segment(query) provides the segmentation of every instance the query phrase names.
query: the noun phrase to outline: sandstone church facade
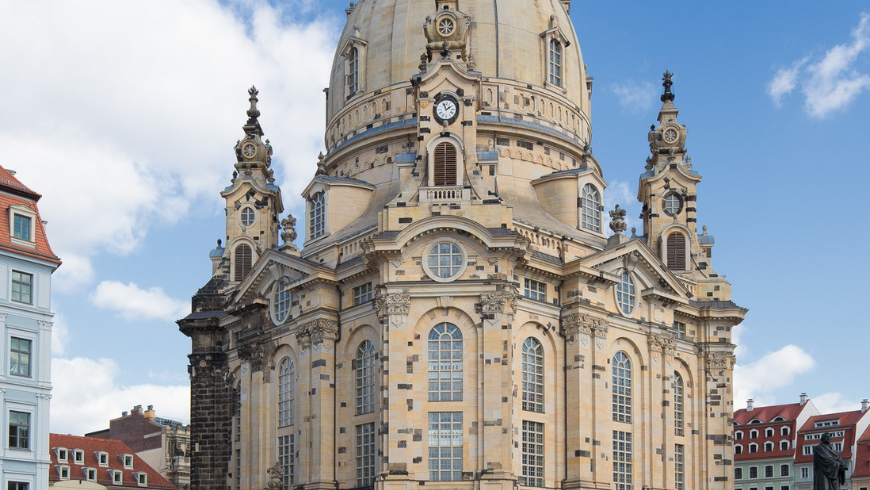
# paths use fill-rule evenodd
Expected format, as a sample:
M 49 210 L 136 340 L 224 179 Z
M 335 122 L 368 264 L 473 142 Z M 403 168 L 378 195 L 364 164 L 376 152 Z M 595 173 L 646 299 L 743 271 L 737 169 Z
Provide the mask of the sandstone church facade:
M 282 197 L 271 169 L 271 146 L 258 122 L 257 92 L 252 87 L 244 138 L 237 143 L 232 183 L 220 193 L 226 200 L 226 240 L 210 253 L 214 274 L 193 298 L 193 313 L 177 323 L 191 340 L 191 489 L 196 490 L 281 488 L 408 490 L 424 486 L 437 489 L 508 490 L 518 486 L 575 489 L 725 489 L 733 486 L 731 432 L 733 347 L 730 332 L 747 311 L 731 302 L 730 284 L 712 268 L 713 237 L 697 231 L 697 186 L 701 179 L 686 156 L 686 128 L 678 122 L 670 74 L 666 72 L 659 122 L 648 134 L 651 153 L 638 181 L 644 230 L 625 233 L 624 210 L 603 210 L 604 173 L 590 150 L 591 84 L 569 16 L 570 0 L 363 0 L 351 8 L 336 53 L 327 100 L 326 152 L 303 195 L 306 203 L 301 251 L 294 246 L 295 219 L 281 219 Z

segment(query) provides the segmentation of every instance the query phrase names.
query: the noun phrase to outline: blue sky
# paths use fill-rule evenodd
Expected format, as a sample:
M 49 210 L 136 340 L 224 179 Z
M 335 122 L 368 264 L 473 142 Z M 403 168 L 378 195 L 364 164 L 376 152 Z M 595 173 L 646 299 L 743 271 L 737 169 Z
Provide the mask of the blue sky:
M 301 191 L 314 173 L 317 153 L 322 150 L 323 93 L 347 2 L 343 0 L 279 2 L 190 0 L 174 2 L 0 2 L 0 108 L 0 165 L 16 170 L 22 181 L 45 196 L 39 203 L 54 250 L 65 262 L 55 275 L 52 431 L 79 434 L 105 427 L 110 419 L 137 404 L 153 404 L 161 416 L 187 419 L 187 338 L 180 334 L 173 320 L 184 315 L 191 295 L 210 277 L 208 253 L 224 230 L 220 191 L 232 176 L 233 144 L 242 134 L 249 85 L 260 87 L 261 122 L 275 149 L 275 172 L 289 212 L 301 217 Z M 870 124 L 870 7 L 864 2 L 584 2 L 573 0 L 572 14 L 588 71 L 593 77 L 593 149 L 609 185 L 606 201 L 629 209 L 630 227 L 637 224 L 636 184 L 648 152 L 646 133 L 658 113 L 662 71 L 673 71 L 679 119 L 689 127 L 688 147 L 694 167 L 705 178 L 699 186 L 698 219 L 716 238 L 713 265 L 732 282 L 735 302 L 751 310 L 738 334 L 735 408 L 753 396 L 758 404 L 794 402 L 805 391 L 822 410 L 856 409 L 870 393 L 863 362 L 870 335 L 861 315 L 870 263 L 861 215 L 870 158 L 864 148 Z

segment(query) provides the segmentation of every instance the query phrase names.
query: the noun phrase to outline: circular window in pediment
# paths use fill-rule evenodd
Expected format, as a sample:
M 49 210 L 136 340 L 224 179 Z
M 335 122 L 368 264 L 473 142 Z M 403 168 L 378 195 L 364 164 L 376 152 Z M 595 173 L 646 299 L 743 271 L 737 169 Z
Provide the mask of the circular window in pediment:
M 423 265 L 425 271 L 428 276 L 434 280 L 440 282 L 447 282 L 455 280 L 464 272 L 466 265 L 466 251 L 458 244 L 453 240 L 436 242 L 429 246 L 424 254 Z

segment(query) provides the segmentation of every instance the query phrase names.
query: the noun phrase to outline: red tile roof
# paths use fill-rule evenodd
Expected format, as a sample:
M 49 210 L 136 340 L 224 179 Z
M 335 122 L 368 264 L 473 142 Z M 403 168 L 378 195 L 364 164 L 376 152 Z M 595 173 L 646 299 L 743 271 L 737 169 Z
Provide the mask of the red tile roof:
M 93 468 L 97 470 L 97 483 L 109 488 L 128 489 L 148 489 L 175 490 L 176 487 L 138 456 L 123 442 L 116 440 L 56 434 L 50 434 L 51 458 L 52 467 L 49 472 L 49 480 L 51 484 L 60 480 L 56 465 L 64 464 L 70 467 L 70 480 L 85 480 L 83 468 Z M 55 448 L 60 447 L 68 449 L 67 463 L 58 463 Z M 123 471 L 122 485 L 113 484 L 109 470 Z M 108 453 L 108 466 L 100 467 L 96 454 L 99 450 Z M 147 485 L 139 488 L 133 473 L 147 473 Z M 133 455 L 133 469 L 125 469 L 121 458 L 123 454 Z M 76 464 L 73 459 L 73 453 L 74 449 L 81 449 L 84 453 L 83 464 Z
M 840 454 L 843 459 L 852 458 L 852 453 L 851 449 L 855 438 L 856 424 L 866 413 L 856 409 L 856 411 L 844 412 L 818 415 L 810 417 L 798 432 L 797 449 L 795 459 L 795 463 L 811 463 L 813 458 L 812 454 L 806 455 L 803 454 L 803 447 L 807 445 L 814 445 L 820 442 L 816 440 L 807 441 L 805 436 L 808 434 L 820 434 L 828 432 L 832 433 L 842 431 L 844 436 L 831 438 L 831 443 L 842 442 L 843 447 Z M 831 421 L 837 419 L 838 425 L 815 428 L 815 423 L 822 421 Z
M 44 260 L 59 265 L 61 262 L 51 249 L 46 236 L 45 229 L 36 204 L 41 196 L 24 185 L 19 181 L 8 171 L 0 166 L 0 249 Z M 32 210 L 36 215 L 33 225 L 34 240 L 35 248 L 22 245 L 13 242 L 10 234 L 9 209 L 13 205 L 22 205 Z
M 770 422 L 779 415 L 787 420 L 795 420 L 799 415 L 804 406 L 799 403 L 793 403 L 791 404 L 777 405 L 761 407 L 756 408 L 750 412 L 745 409 L 741 409 L 734 412 L 734 422 L 740 425 L 747 425 L 751 421 L 755 419 L 760 420 L 762 424 L 766 424 Z
M 859 439 L 857 446 L 855 468 L 852 477 L 870 477 L 870 425 Z

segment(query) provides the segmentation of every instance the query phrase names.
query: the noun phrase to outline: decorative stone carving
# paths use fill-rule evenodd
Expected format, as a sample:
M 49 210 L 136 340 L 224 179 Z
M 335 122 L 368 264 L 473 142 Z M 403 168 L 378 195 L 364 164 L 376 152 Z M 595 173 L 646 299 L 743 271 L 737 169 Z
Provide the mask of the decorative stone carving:
M 267 469 L 267 473 L 269 478 L 267 485 L 263 490 L 269 490 L 278 489 L 283 487 L 283 480 L 284 470 L 280 463 L 281 462 L 276 462 L 273 466 Z
M 402 292 L 385 295 L 383 295 L 380 291 L 375 298 L 375 307 L 381 317 L 395 315 L 408 315 L 410 308 L 410 297 L 406 290 Z
M 610 227 L 616 234 L 620 234 L 627 229 L 627 225 L 624 220 L 626 215 L 626 209 L 620 209 L 618 203 L 613 210 L 609 212 L 611 218 Z
M 303 351 L 312 346 L 326 346 L 328 349 L 338 337 L 338 326 L 335 321 L 324 319 L 317 319 L 300 327 L 296 334 L 297 342 Z
M 296 222 L 297 222 L 296 218 L 291 215 L 293 214 L 288 214 L 286 218 L 281 221 L 281 225 L 283 230 L 281 233 L 281 237 L 285 245 L 293 246 L 291 242 L 293 242 L 297 237 L 297 233 L 295 229 Z
M 570 345 L 575 345 L 579 341 L 584 347 L 588 347 L 592 333 L 593 319 L 584 314 L 578 316 L 573 314 L 567 316 L 564 321 L 564 333 Z
M 599 322 L 594 323 L 592 327 L 594 337 L 596 346 L 600 350 L 604 350 L 606 338 L 609 328 L 601 319 Z

